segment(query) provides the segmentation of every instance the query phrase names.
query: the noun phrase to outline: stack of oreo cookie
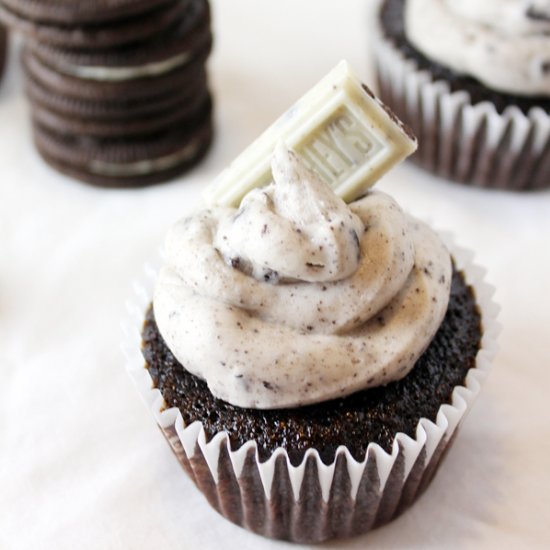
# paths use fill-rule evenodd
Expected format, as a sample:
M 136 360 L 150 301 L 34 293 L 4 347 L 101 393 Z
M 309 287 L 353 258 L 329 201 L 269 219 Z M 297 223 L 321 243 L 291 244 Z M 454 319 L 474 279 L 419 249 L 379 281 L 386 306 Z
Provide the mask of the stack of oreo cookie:
M 207 150 L 212 136 L 212 103 L 208 89 L 205 65 L 212 43 L 208 0 L 119 0 L 78 2 L 73 0 L 0 0 L 0 18 L 26 35 L 23 62 L 27 78 L 27 92 L 31 102 L 35 144 L 44 159 L 60 171 L 92 184 L 119 187 L 145 185 L 173 178 L 197 162 Z

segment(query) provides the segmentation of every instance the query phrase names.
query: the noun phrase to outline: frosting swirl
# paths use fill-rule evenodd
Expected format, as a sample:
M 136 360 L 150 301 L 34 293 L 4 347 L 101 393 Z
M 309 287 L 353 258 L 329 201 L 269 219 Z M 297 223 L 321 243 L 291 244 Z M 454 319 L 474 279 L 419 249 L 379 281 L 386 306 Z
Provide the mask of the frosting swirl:
M 219 208 L 201 211 L 177 223 L 168 234 L 165 248 L 167 264 L 161 271 L 155 288 L 154 309 L 159 330 L 174 355 L 190 372 L 206 380 L 213 394 L 237 406 L 263 408 L 295 407 L 347 395 L 359 390 L 388 383 L 406 375 L 435 334 L 447 309 L 451 276 L 450 256 L 437 236 L 423 224 L 404 214 L 395 201 L 383 193 L 373 192 L 348 206 L 314 173 L 309 171 L 297 156 L 279 146 L 272 161 L 273 184 L 247 194 L 239 209 Z
M 426 56 L 458 73 L 474 77 L 488 87 L 503 92 L 528 96 L 550 96 L 550 0 L 406 0 L 405 11 L 405 29 L 408 40 Z
M 364 231 L 363 223 L 327 185 L 318 185 L 318 177 L 304 166 L 293 152 L 281 147 L 277 148 L 272 164 L 272 173 L 278 185 L 272 184 L 262 189 L 255 189 L 248 193 L 236 214 L 221 220 L 214 238 L 214 246 L 231 264 L 235 263 L 258 279 L 272 280 L 281 278 L 282 281 L 295 280 L 313 282 L 342 280 L 356 271 L 360 260 L 360 246 L 359 237 Z

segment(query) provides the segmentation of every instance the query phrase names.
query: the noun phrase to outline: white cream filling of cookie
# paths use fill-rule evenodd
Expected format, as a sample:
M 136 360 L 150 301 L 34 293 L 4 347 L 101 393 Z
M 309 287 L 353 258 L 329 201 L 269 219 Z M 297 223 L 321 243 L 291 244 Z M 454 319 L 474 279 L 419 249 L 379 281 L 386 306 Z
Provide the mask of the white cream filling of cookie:
M 94 160 L 89 163 L 87 167 L 88 171 L 94 174 L 111 177 L 125 177 L 140 176 L 160 172 L 174 167 L 181 163 L 193 158 L 200 146 L 200 140 L 197 139 L 183 147 L 182 149 L 171 154 L 153 159 L 148 159 L 127 163 L 120 163 L 108 162 L 100 160 Z
M 102 81 L 119 82 L 141 78 L 158 76 L 169 72 L 174 69 L 184 65 L 190 58 L 190 52 L 184 52 L 167 59 L 160 61 L 148 63 L 136 66 L 121 67 L 74 65 L 67 63 L 56 65 L 57 69 L 66 74 L 84 79 Z

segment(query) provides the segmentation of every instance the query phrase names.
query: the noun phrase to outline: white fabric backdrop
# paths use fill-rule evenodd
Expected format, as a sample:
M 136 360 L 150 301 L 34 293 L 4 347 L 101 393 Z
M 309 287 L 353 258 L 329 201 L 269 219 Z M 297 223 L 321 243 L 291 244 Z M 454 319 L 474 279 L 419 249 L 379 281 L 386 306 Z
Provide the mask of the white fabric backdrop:
M 262 539 L 236 527 L 214 513 L 182 471 L 127 378 L 119 345 L 121 338 L 120 324 L 131 281 L 157 250 L 168 224 L 185 214 L 198 199 L 201 189 L 265 127 L 342 58 L 347 58 L 367 82 L 373 82 L 368 63 L 367 2 L 356 0 L 332 2 L 316 0 L 213 0 L 215 50 L 210 62 L 211 83 L 216 97 L 217 140 L 205 162 L 179 181 L 145 190 L 104 190 L 86 186 L 55 173 L 42 162 L 32 146 L 29 120 L 16 48 L 12 50 L 8 72 L 0 90 L 0 544 L 1 549 L 235 548 L 245 549 L 286 548 L 286 544 Z M 393 194 L 406 209 L 456 234 L 458 243 L 475 250 L 478 261 L 488 268 L 490 281 L 497 286 L 496 300 L 503 306 L 501 347 L 491 376 L 437 478 L 422 499 L 397 521 L 364 537 L 324 546 L 344 548 L 443 548 L 544 547 L 550 544 L 550 472 L 550 428 L 547 396 L 550 385 L 550 192 L 523 195 L 467 189 L 429 176 L 406 164 L 385 177 L 378 187 Z

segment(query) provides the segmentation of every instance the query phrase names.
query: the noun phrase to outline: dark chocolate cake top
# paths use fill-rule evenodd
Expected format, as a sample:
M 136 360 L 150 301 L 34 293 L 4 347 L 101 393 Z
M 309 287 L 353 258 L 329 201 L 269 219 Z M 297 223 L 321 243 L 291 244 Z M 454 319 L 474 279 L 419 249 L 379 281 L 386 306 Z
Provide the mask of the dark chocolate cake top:
M 259 410 L 236 407 L 213 396 L 204 381 L 192 375 L 177 361 L 164 342 L 156 325 L 152 308 L 148 310 L 143 332 L 143 352 L 147 367 L 156 387 L 160 389 L 168 407 L 178 407 L 187 426 L 196 421 L 202 422 L 208 440 L 221 431 L 227 431 L 233 450 L 250 440 L 256 440 L 260 459 L 267 460 L 278 446 L 286 449 L 292 462 L 298 465 L 308 448 L 316 448 L 325 464 L 333 461 L 337 447 L 345 445 L 357 461 L 363 460 L 368 443 L 377 443 L 389 453 L 396 433 L 402 432 L 414 438 L 419 419 L 425 418 L 435 421 L 440 406 L 451 401 L 453 389 L 462 384 L 469 369 L 474 368 L 482 331 L 480 317 L 472 289 L 466 284 L 461 273 L 454 271 L 449 306 L 443 322 L 432 342 L 406 377 L 385 386 L 361 391 L 347 397 L 296 409 Z

